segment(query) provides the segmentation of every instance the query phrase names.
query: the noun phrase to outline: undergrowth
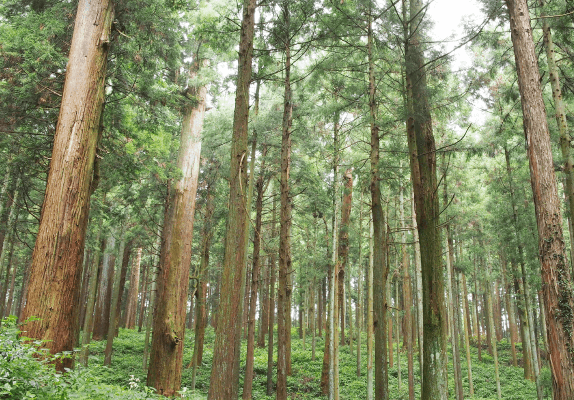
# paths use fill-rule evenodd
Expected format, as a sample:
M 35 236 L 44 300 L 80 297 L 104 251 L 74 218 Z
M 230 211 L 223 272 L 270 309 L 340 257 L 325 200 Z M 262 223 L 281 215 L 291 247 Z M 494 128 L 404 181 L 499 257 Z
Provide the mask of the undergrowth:
M 110 400 L 121 399 L 132 400 L 165 398 L 156 395 L 154 389 L 145 386 L 146 375 L 142 365 L 145 334 L 132 330 L 120 329 L 118 338 L 114 339 L 114 349 L 111 368 L 102 367 L 105 341 L 91 343 L 90 350 L 89 367 L 78 367 L 64 374 L 57 373 L 50 362 L 54 358 L 43 351 L 41 342 L 26 343 L 18 337 L 20 332 L 14 318 L 4 319 L 0 334 L 0 399 L 37 399 L 56 400 L 79 399 Z M 317 336 L 315 360 L 312 359 L 310 337 L 304 347 L 294 328 L 292 332 L 292 376 L 288 376 L 287 387 L 289 399 L 326 399 L 320 392 L 320 380 L 322 365 L 324 340 Z M 366 339 L 363 335 L 361 355 L 361 375 L 357 377 L 356 343 L 352 353 L 348 345 L 340 348 L 340 398 L 345 399 L 366 399 Z M 482 351 L 482 362 L 477 361 L 477 347 L 471 347 L 472 368 L 475 396 L 470 398 L 466 358 L 461 354 L 462 375 L 465 398 L 476 400 L 497 399 L 493 360 L 486 351 Z M 192 370 L 185 368 L 191 360 L 193 337 L 187 337 L 182 378 L 182 396 L 187 399 L 200 400 L 205 399 L 208 390 L 213 351 L 214 334 L 212 329 L 207 329 L 203 362 L 197 373 L 195 393 L 190 390 Z M 509 347 L 504 341 L 499 345 L 502 398 L 506 400 L 533 399 L 537 396 L 534 383 L 523 378 L 523 369 L 512 367 Z M 394 363 L 389 368 L 389 393 L 391 399 L 408 399 L 407 362 L 406 352 L 400 349 L 400 358 L 397 357 L 397 344 L 394 343 Z M 276 398 L 266 394 L 267 349 L 255 348 L 253 400 L 268 400 Z M 415 380 L 415 398 L 420 398 L 420 370 L 415 352 L 414 376 Z M 542 380 L 547 398 L 551 398 L 550 388 L 551 384 L 548 369 L 543 367 Z M 240 385 L 243 385 L 246 346 L 243 341 L 241 352 L 241 370 Z M 454 384 L 452 368 L 449 368 L 449 385 L 451 398 L 454 398 Z M 42 359 L 36 356 L 42 352 Z M 453 358 L 449 352 L 449 362 Z

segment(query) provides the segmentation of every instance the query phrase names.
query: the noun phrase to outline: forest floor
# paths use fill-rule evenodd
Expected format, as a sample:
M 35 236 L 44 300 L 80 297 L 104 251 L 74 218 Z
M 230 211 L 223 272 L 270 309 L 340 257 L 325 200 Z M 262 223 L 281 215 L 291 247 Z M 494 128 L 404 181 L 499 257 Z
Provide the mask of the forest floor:
M 305 347 L 294 328 L 292 334 L 292 376 L 288 377 L 288 393 L 290 399 L 326 399 L 320 393 L 320 381 L 324 341 L 317 336 L 315 361 L 312 358 L 311 337 L 307 336 Z M 106 384 L 130 387 L 130 382 L 145 382 L 146 375 L 142 367 L 142 357 L 145 334 L 122 329 L 119 336 L 114 342 L 114 351 L 111 368 L 101 370 L 99 378 Z M 536 399 L 536 391 L 534 383 L 523 378 L 523 368 L 513 368 L 509 343 L 505 340 L 498 343 L 502 400 Z M 357 376 L 356 342 L 352 354 L 348 345 L 340 348 L 340 399 L 365 399 L 367 386 L 366 377 L 366 341 L 363 335 L 361 354 L 361 376 Z M 471 346 L 472 370 L 475 396 L 469 397 L 468 375 L 465 356 L 461 360 L 465 398 L 477 400 L 496 399 L 496 385 L 493 360 L 486 350 L 482 350 L 482 362 L 478 361 L 477 347 Z M 407 366 L 406 350 L 401 352 L 400 363 L 397 358 L 397 344 L 394 343 L 394 362 L 389 371 L 390 399 L 408 399 Z M 207 329 L 205 341 L 205 348 L 202 365 L 197 374 L 196 383 L 196 391 L 192 396 L 187 389 L 189 398 L 198 399 L 206 398 L 209 382 L 213 351 L 214 333 L 212 329 Z M 253 399 L 275 399 L 265 395 L 266 384 L 267 350 L 255 348 L 255 376 L 253 384 Z M 181 388 L 190 388 L 193 369 L 185 369 L 192 357 L 192 337 L 186 340 L 187 345 L 184 355 L 184 368 Z M 93 343 L 90 364 L 102 364 L 105 342 Z M 543 368 L 542 377 L 546 398 L 551 399 L 550 376 L 548 368 Z M 420 399 L 420 372 L 416 352 L 414 371 L 415 379 L 415 397 Z M 449 380 L 450 398 L 454 398 L 454 386 L 452 364 L 449 363 Z M 244 372 L 246 344 L 242 342 L 241 372 Z M 449 351 L 449 361 L 452 362 L 452 355 Z M 243 375 L 239 384 L 243 386 Z

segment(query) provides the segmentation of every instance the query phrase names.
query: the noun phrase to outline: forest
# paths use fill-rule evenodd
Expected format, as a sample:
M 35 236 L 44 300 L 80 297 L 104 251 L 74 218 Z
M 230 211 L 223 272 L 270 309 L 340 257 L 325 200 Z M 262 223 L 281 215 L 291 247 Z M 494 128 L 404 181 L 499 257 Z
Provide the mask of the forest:
M 0 399 L 406 399 L 438 400 L 449 399 L 574 399 L 574 164 L 574 0 L 475 0 L 481 17 L 458 20 L 458 32 L 445 39 L 433 37 L 432 0 L 3 0 L 0 5 Z M 465 7 L 461 0 L 449 7 Z

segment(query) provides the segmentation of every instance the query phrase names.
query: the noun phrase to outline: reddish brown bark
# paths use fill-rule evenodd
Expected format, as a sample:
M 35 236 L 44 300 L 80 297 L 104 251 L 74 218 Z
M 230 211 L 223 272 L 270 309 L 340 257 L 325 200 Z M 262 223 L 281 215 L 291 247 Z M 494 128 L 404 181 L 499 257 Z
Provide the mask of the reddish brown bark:
M 510 18 L 511 35 L 514 49 L 523 114 L 523 122 L 530 164 L 531 180 L 538 229 L 539 245 L 539 256 L 541 264 L 544 300 L 546 309 L 549 355 L 553 384 L 553 399 L 574 399 L 574 334 L 574 302 L 569 268 L 566 265 L 566 252 L 562 228 L 562 220 L 553 163 L 549 132 L 540 83 L 540 77 L 527 4 L 525 0 L 506 0 Z
M 31 266 L 26 305 L 22 316 L 24 321 L 33 316 L 40 318 L 21 327 L 28 337 L 44 340 L 51 353 L 73 350 L 76 345 L 79 329 L 78 321 L 81 269 L 91 190 L 93 180 L 100 119 L 104 98 L 104 84 L 106 72 L 110 30 L 114 14 L 113 3 L 109 0 L 96 0 L 91 2 L 80 0 L 71 45 L 60 112 L 57 126 L 40 224 Z M 72 366 L 73 360 L 67 359 L 57 365 L 59 369 Z

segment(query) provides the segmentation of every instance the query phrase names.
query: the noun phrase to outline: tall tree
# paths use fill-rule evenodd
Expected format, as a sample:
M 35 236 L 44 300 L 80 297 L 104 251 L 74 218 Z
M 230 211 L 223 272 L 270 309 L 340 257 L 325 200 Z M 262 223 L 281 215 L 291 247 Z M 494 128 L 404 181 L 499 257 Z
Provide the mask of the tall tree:
M 51 353 L 74 350 L 79 330 L 78 318 L 82 259 L 91 194 L 97 181 L 94 177 L 94 165 L 104 99 L 104 84 L 107 66 L 107 56 L 110 45 L 110 31 L 115 12 L 112 0 L 79 1 L 59 115 L 39 229 L 33 254 L 25 309 L 23 310 L 24 330 L 27 336 L 44 340 Z M 73 366 L 72 358 L 66 358 L 56 365 L 60 369 Z M 25 322 L 32 316 L 37 316 L 38 320 Z
M 163 226 L 159 268 L 157 279 L 157 294 L 154 312 L 153 331 L 147 381 L 148 385 L 156 388 L 158 393 L 167 396 L 174 396 L 180 390 L 187 304 L 189 279 L 189 270 L 191 262 L 195 202 L 198 184 L 201 148 L 201 135 L 205 113 L 207 89 L 205 85 L 187 88 L 185 103 L 183 110 L 183 120 L 177 166 L 183 175 L 171 186 Z M 196 56 L 189 71 L 191 78 L 195 78 L 201 73 L 200 68 L 207 66 L 207 61 Z M 138 287 L 135 283 L 134 288 L 137 294 Z
M 213 400 L 228 398 L 237 398 L 239 390 L 239 364 L 241 323 L 237 321 L 241 315 L 243 293 L 237 288 L 242 288 L 245 275 L 245 241 L 247 214 L 245 207 L 245 197 L 247 162 L 246 158 L 249 109 L 249 88 L 251 80 L 254 31 L 254 21 L 256 5 L 256 0 L 243 0 L 243 17 L 240 36 L 237 83 L 231 152 L 229 211 L 226 233 L 225 249 L 216 335 L 208 399 Z
M 444 281 L 442 267 L 442 251 L 439 227 L 439 199 L 436 172 L 436 150 L 428 96 L 425 64 L 422 45 L 423 39 L 421 30 L 424 13 L 421 0 L 410 0 L 410 28 L 405 45 L 408 109 L 407 131 L 417 224 L 420 242 L 422 277 L 422 295 L 424 328 L 423 335 L 423 346 L 422 399 L 447 399 L 446 358 L 446 345 L 443 327 L 444 320 L 447 316 L 444 301 Z
M 509 12 L 511 33 L 516 63 L 523 115 L 523 125 L 527 143 L 531 180 L 538 230 L 538 243 L 542 274 L 544 302 L 546 310 L 549 353 L 553 385 L 553 398 L 557 400 L 574 398 L 574 358 L 571 354 L 574 350 L 574 298 L 569 269 L 566 264 L 566 252 L 562 228 L 562 220 L 558 195 L 545 108 L 540 87 L 540 77 L 527 4 L 526 0 L 505 0 Z

